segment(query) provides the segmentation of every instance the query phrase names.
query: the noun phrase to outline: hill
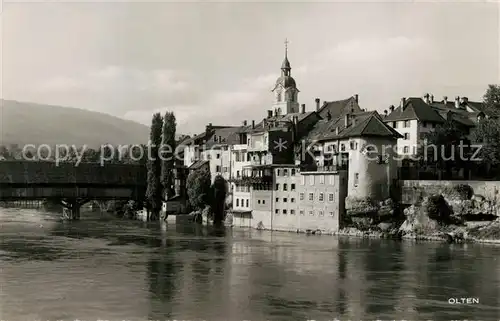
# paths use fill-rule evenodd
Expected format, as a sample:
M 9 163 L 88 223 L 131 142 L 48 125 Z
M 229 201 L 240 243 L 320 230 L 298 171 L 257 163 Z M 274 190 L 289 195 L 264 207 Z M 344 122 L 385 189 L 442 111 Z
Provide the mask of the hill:
M 30 144 L 38 145 L 43 144 L 53 145 L 58 144 L 66 144 L 80 146 L 86 145 L 90 147 L 97 147 L 103 144 L 136 144 L 147 143 L 149 136 L 149 130 L 148 126 L 102 113 L 74 108 L 21 102 L 10 100 L 0 100 L 0 144 L 4 145 L 15 144 L 21 145 Z

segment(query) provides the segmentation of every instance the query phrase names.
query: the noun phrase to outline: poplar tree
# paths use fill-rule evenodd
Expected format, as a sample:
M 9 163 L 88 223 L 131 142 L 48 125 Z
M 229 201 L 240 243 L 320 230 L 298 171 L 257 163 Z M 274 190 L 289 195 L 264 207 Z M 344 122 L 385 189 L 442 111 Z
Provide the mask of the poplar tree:
M 159 147 L 162 139 L 162 135 L 163 119 L 159 112 L 153 115 L 151 127 L 147 164 L 147 182 L 146 199 L 148 202 L 149 208 L 151 211 L 151 220 L 158 220 L 162 204 L 161 168 L 161 161 L 158 154 Z
M 175 136 L 176 134 L 176 120 L 175 116 L 173 112 L 166 112 L 163 125 L 162 148 L 163 151 L 162 154 L 163 161 L 162 162 L 161 182 L 163 187 L 164 194 L 168 200 L 175 195 L 174 183 L 176 152 L 175 154 L 176 144 Z

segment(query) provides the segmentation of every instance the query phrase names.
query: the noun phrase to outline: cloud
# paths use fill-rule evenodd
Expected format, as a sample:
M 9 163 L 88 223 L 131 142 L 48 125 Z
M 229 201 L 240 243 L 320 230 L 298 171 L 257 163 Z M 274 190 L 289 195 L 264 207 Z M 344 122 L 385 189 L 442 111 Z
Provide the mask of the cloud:
M 171 94 L 185 91 L 189 89 L 188 73 L 171 70 L 162 69 L 148 70 L 142 70 L 117 66 L 106 66 L 106 67 L 71 76 L 58 76 L 38 84 L 37 89 L 41 92 L 48 92 L 55 93 L 59 92 L 66 93 L 69 91 L 77 92 L 84 92 L 94 94 L 116 95 L 131 94 Z
M 414 59 L 425 60 L 432 56 L 427 48 L 431 48 L 423 39 L 413 39 L 401 37 L 375 38 L 355 39 L 337 44 L 315 54 L 305 63 L 292 68 L 292 73 L 301 92 L 299 102 L 311 101 L 311 107 L 315 97 L 322 97 L 326 100 L 337 100 L 344 99 L 356 93 L 360 93 L 362 98 L 366 96 L 376 97 L 389 91 L 397 90 L 411 78 L 423 72 L 416 69 L 413 65 Z M 164 112 L 167 110 L 176 112 L 180 132 L 193 134 L 202 131 L 205 125 L 210 122 L 220 125 L 238 125 L 243 119 L 260 121 L 266 114 L 266 110 L 272 109 L 273 97 L 271 91 L 279 74 L 279 66 L 277 71 L 244 78 L 231 84 L 232 89 L 219 89 L 212 92 L 207 91 L 190 105 L 166 104 L 161 109 L 139 110 L 128 113 L 127 117 L 149 124 L 152 114 L 155 110 Z M 372 109 L 392 103 L 381 98 L 380 102 L 375 99 L 365 103 L 364 108 Z M 167 72 L 166 79 L 173 79 Z M 395 94 L 390 97 L 400 97 Z M 429 70 L 423 67 L 424 72 Z
M 117 66 L 108 66 L 71 77 L 65 76 L 56 77 L 42 84 L 40 90 L 56 93 L 76 93 L 90 97 L 89 105 L 99 105 L 108 110 L 116 106 L 115 115 L 120 111 L 123 117 L 149 125 L 153 112 L 173 111 L 176 115 L 180 133 L 196 133 L 201 131 L 208 122 L 220 125 L 237 125 L 243 120 L 262 119 L 268 109 L 272 109 L 273 97 L 271 91 L 280 73 L 279 64 L 275 70 L 235 80 L 223 88 L 221 84 L 208 83 L 203 77 L 176 70 L 162 69 L 142 70 Z M 432 47 L 425 40 L 402 37 L 389 38 L 361 38 L 339 43 L 314 54 L 303 64 L 292 61 L 292 73 L 301 92 L 299 102 L 312 102 L 307 106 L 312 106 L 315 97 L 321 97 L 325 100 L 343 99 L 357 93 L 362 97 L 380 97 L 371 100 L 364 108 L 377 109 L 393 103 L 379 96 L 400 97 L 398 91 L 413 80 L 419 81 L 419 76 L 431 71 L 429 62 L 433 56 Z M 417 60 L 421 62 L 417 68 L 415 64 Z

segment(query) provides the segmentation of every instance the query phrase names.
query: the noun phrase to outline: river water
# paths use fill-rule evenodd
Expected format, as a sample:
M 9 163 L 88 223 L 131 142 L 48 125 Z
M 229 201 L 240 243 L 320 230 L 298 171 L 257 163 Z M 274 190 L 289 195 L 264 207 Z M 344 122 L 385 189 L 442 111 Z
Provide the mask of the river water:
M 218 232 L 205 227 L 158 224 L 117 219 L 98 213 L 82 213 L 80 222 L 62 222 L 59 214 L 30 210 L 0 209 L 0 292 L 1 296 L 0 319 L 10 321 L 51 320 L 279 320 L 390 320 L 500 320 L 500 247 L 484 245 L 457 245 L 335 238 L 330 236 L 311 236 L 289 233 L 275 233 L 234 229 Z M 449 298 L 478 298 L 479 304 L 449 304 Z

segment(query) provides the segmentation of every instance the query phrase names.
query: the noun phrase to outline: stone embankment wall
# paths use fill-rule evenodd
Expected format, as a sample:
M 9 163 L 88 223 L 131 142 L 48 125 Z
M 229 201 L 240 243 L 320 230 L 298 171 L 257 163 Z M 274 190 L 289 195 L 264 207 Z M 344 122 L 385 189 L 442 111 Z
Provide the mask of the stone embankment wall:
M 427 196 L 438 194 L 446 194 L 446 190 L 448 190 L 454 186 L 463 185 L 468 185 L 472 188 L 475 195 L 480 195 L 486 199 L 500 204 L 500 181 L 449 181 L 439 180 L 441 181 L 433 180 L 401 180 L 402 195 L 401 202 L 408 205 L 416 203 L 420 200 Z

